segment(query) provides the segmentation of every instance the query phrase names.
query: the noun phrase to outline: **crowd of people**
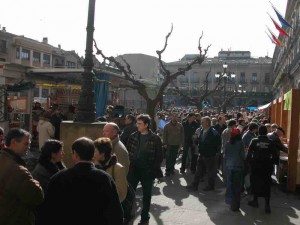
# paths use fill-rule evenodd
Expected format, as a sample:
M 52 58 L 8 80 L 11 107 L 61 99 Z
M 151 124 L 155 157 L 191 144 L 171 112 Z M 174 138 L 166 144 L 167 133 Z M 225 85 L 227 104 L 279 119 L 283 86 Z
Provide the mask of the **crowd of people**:
M 108 108 L 108 115 L 100 120 L 106 121 L 102 133 L 95 141 L 85 136 L 74 140 L 72 147 L 72 158 L 75 166 L 67 169 L 63 162 L 63 140 L 59 140 L 50 122 L 51 115 L 43 114 L 38 125 L 38 130 L 44 138 L 40 142 L 40 156 L 37 164 L 32 171 L 27 168 L 23 158 L 30 149 L 31 134 L 22 129 L 10 129 L 4 138 L 4 130 L 0 129 L 1 146 L 0 155 L 0 224 L 14 225 L 21 224 L 29 225 L 66 224 L 92 224 L 96 223 L 118 225 L 128 224 L 135 215 L 134 207 L 135 193 L 139 184 L 142 188 L 142 206 L 139 225 L 149 224 L 153 183 L 155 179 L 172 176 L 176 171 L 175 167 L 177 159 L 181 156 L 179 173 L 184 174 L 189 170 L 193 177 L 192 182 L 185 187 L 189 191 L 197 191 L 200 183 L 207 181 L 203 191 L 215 191 L 217 172 L 222 176 L 226 187 L 225 202 L 230 205 L 231 211 L 238 212 L 240 208 L 240 201 L 242 194 L 252 195 L 254 199 L 247 204 L 253 207 L 258 207 L 258 197 L 265 197 L 265 213 L 271 213 L 270 201 L 271 175 L 276 172 L 276 166 L 279 162 L 280 151 L 288 152 L 287 147 L 282 143 L 281 138 L 284 134 L 284 130 L 276 124 L 270 124 L 270 119 L 255 113 L 250 114 L 245 111 L 229 113 L 221 113 L 189 111 L 178 111 L 174 109 L 157 113 L 157 118 L 152 118 L 146 114 L 129 114 L 125 116 L 121 127 Z M 151 121 L 156 121 L 157 129 L 152 130 Z M 165 172 L 162 171 L 162 163 L 165 158 Z M 41 130 L 42 125 L 48 128 Z

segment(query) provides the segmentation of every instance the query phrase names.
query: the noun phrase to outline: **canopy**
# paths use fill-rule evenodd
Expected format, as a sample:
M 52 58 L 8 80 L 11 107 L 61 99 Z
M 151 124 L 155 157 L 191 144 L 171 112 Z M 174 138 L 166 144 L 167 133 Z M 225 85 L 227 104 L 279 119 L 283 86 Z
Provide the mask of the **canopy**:
M 262 106 L 260 106 L 259 105 L 258 110 L 260 110 L 268 108 L 271 104 L 271 102 L 266 104 Z

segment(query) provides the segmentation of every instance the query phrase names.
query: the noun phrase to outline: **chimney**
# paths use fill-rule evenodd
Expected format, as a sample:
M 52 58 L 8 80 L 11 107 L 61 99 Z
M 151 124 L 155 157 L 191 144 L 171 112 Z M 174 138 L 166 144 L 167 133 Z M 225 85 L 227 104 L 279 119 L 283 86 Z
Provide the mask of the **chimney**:
M 61 45 L 59 44 L 58 43 L 58 48 L 61 49 Z
M 5 32 L 6 32 L 6 27 L 2 27 L 2 31 Z
M 47 37 L 43 37 L 43 41 L 42 42 L 46 44 L 48 44 L 48 38 Z

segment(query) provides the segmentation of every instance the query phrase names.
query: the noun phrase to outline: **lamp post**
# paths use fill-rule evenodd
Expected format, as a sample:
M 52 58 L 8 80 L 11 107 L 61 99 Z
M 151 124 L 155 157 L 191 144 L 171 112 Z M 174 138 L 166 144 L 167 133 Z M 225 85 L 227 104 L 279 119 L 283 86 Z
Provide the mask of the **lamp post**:
M 243 85 L 239 84 L 238 88 L 239 86 L 238 92 L 240 96 L 241 94 L 241 102 L 242 106 L 240 107 L 245 108 L 244 103 L 243 105 L 244 102 L 243 95 L 246 94 L 246 89 L 245 91 Z
M 228 64 L 226 64 L 226 61 L 223 65 L 223 73 L 219 74 L 215 74 L 215 77 L 218 79 L 222 79 L 224 83 L 224 87 L 223 100 L 223 110 L 222 108 L 223 113 L 226 113 L 226 89 L 227 83 L 229 80 L 230 82 L 233 77 L 234 79 L 236 75 L 234 73 L 228 72 L 227 73 Z
M 85 58 L 83 62 L 84 71 L 82 74 L 82 83 L 80 97 L 78 103 L 78 108 L 76 116 L 76 122 L 90 123 L 95 121 L 95 110 L 94 87 L 94 75 L 92 71 L 94 65 L 93 60 L 93 44 L 94 22 L 95 4 L 95 0 L 89 0 L 89 2 L 87 28 L 86 27 L 87 32 L 86 43 Z

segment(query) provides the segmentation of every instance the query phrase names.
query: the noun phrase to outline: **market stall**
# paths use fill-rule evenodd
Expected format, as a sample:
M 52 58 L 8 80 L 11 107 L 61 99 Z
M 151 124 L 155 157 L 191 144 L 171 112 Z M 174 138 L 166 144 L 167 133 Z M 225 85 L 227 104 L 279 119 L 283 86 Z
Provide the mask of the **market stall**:
M 281 141 L 288 146 L 288 154 L 286 155 L 281 154 L 281 158 L 279 168 L 287 170 L 287 190 L 294 192 L 300 184 L 300 165 L 299 136 L 300 106 L 299 102 L 300 96 L 300 89 L 292 89 L 279 98 L 274 100 L 272 103 L 271 114 L 271 122 L 276 123 L 280 126 L 286 131 L 285 135 Z M 281 174 L 286 171 L 280 171 Z

